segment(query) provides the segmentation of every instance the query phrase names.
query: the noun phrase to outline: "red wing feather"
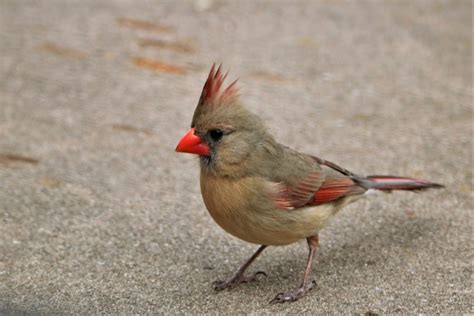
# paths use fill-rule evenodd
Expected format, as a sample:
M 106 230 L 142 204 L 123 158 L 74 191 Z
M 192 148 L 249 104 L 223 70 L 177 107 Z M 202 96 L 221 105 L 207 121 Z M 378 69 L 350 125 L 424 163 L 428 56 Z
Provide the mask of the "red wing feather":
M 293 187 L 290 187 L 283 183 L 278 183 L 277 195 L 273 198 L 279 208 L 284 209 L 296 209 L 305 206 L 313 200 L 314 192 L 316 192 L 320 186 L 322 179 L 322 175 L 320 171 L 314 171 L 309 174 L 306 178 Z
M 318 205 L 334 201 L 342 197 L 356 193 L 361 193 L 362 189 L 349 178 L 333 178 L 331 179 L 327 179 L 315 193 L 314 195 L 314 199 L 310 205 Z
M 309 174 L 307 178 L 302 181 L 295 187 L 290 190 L 291 197 L 291 201 L 292 205 L 296 208 L 302 207 L 312 200 L 314 193 L 321 186 L 322 178 L 321 172 L 316 171 Z

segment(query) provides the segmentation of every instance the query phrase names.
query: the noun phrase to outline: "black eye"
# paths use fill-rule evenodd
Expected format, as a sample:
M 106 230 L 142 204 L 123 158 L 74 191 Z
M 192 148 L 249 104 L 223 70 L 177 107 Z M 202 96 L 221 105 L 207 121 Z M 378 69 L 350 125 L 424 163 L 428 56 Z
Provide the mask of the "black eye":
M 209 131 L 209 134 L 212 139 L 212 140 L 217 141 L 221 139 L 223 135 L 224 134 L 222 130 L 218 129 L 213 129 Z

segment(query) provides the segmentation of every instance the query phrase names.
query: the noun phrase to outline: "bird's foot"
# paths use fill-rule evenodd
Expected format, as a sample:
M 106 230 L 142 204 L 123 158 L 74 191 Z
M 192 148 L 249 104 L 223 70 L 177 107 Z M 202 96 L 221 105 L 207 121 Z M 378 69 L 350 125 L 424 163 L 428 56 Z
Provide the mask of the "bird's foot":
M 238 273 L 229 279 L 224 281 L 219 280 L 212 282 L 213 286 L 216 291 L 220 291 L 225 289 L 227 288 L 231 289 L 242 283 L 248 283 L 253 282 L 258 280 L 257 276 L 260 275 L 267 276 L 265 272 L 261 271 L 258 271 L 253 274 L 249 276 L 246 276 L 242 273 Z
M 312 281 L 307 283 L 306 285 L 304 284 L 300 287 L 289 291 L 284 293 L 279 293 L 275 298 L 270 301 L 271 304 L 278 303 L 292 302 L 297 300 L 306 295 L 306 293 L 313 289 L 316 285 L 316 281 L 312 279 Z

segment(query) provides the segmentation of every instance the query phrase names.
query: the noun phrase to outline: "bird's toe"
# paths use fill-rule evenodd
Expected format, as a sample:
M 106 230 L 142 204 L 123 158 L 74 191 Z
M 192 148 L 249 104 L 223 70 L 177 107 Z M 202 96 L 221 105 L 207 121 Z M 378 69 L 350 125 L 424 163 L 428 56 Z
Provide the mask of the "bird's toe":
M 287 292 L 283 292 L 276 295 L 275 298 L 270 301 L 270 304 L 281 303 L 289 302 L 293 302 L 303 297 L 304 296 L 311 290 L 316 286 L 316 282 L 317 281 L 313 280 L 312 281 L 305 284 L 298 288 L 291 290 Z

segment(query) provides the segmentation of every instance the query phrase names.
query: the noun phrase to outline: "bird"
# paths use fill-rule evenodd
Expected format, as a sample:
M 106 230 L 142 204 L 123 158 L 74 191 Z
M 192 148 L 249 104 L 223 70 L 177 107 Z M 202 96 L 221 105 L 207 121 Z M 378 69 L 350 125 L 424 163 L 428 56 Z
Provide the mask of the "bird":
M 278 294 L 272 299 L 271 303 L 293 302 L 303 297 L 317 285 L 311 275 L 312 263 L 319 245 L 319 232 L 337 212 L 347 205 L 360 199 L 373 191 L 391 192 L 395 190 L 418 191 L 445 187 L 440 184 L 424 180 L 406 177 L 377 175 L 367 176 L 358 175 L 334 163 L 316 156 L 299 152 L 277 142 L 257 115 L 246 109 L 241 100 L 236 80 L 225 87 L 224 82 L 229 72 L 223 75 L 222 64 L 217 68 L 213 63 L 193 115 L 190 128 L 176 145 L 176 152 L 199 155 L 201 192 L 205 206 L 213 220 L 228 233 L 247 242 L 260 245 L 254 254 L 228 279 L 215 281 L 213 285 L 217 291 L 235 287 L 240 284 L 256 281 L 258 276 L 266 273 L 259 271 L 247 276 L 246 270 L 268 246 L 284 246 L 306 239 L 308 246 L 308 256 L 301 285 Z

